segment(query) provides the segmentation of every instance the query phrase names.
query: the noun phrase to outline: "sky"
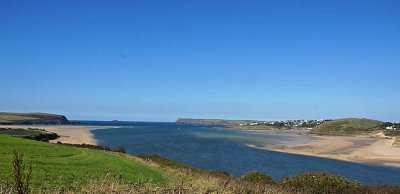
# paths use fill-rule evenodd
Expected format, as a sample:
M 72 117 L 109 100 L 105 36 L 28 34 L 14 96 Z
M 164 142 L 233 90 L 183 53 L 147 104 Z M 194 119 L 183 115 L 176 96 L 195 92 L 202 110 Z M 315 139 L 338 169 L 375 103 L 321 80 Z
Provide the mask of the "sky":
M 367 0 L 303 1 L 297 0 L 277 1 L 255 0 L 203 0 L 199 1 L 173 0 L 114 1 L 106 0 L 44 0 L 38 1 L 0 0 L 0 111 L 23 112 L 47 112 L 63 114 L 70 119 L 97 120 L 173 121 L 178 117 L 269 120 L 292 119 L 326 119 L 358 117 L 400 122 L 400 0 Z

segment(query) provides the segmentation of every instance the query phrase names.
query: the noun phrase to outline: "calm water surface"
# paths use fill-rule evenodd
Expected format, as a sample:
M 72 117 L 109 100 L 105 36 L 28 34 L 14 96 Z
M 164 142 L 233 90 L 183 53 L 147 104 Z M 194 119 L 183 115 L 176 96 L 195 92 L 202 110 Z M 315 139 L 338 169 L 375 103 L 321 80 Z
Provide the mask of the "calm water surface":
M 84 124 L 97 125 L 109 125 L 110 127 L 91 131 L 97 141 L 102 145 L 116 148 L 120 146 L 124 146 L 127 152 L 133 154 L 158 155 L 196 167 L 208 170 L 219 170 L 226 171 L 236 176 L 239 176 L 249 171 L 259 171 L 270 175 L 277 179 L 283 176 L 289 176 L 306 172 L 327 172 L 347 177 L 365 184 L 400 184 L 400 168 L 387 167 L 375 165 L 360 164 L 329 159 L 276 152 L 258 149 L 249 146 L 263 147 L 269 145 L 273 145 L 291 143 L 299 143 L 309 141 L 310 137 L 298 135 L 294 133 L 285 133 L 250 131 L 224 130 L 217 130 L 202 126 L 191 126 L 172 123 L 123 122 L 116 123 L 106 122 L 87 122 Z

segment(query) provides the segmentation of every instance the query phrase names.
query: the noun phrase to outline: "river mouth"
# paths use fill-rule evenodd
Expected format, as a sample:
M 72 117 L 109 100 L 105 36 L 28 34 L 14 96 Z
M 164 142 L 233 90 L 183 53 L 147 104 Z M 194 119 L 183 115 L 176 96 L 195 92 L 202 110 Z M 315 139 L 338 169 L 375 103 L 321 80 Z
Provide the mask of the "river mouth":
M 172 123 L 161 123 L 133 122 L 132 123 L 114 124 L 110 123 L 113 127 L 95 130 L 91 131 L 99 144 L 113 148 L 124 146 L 128 153 L 142 155 L 157 155 L 199 168 L 207 170 L 214 170 L 225 171 L 236 176 L 240 176 L 249 171 L 259 171 L 270 175 L 277 180 L 285 176 L 290 176 L 302 173 L 311 172 L 325 172 L 347 177 L 348 179 L 358 181 L 363 184 L 385 184 L 396 185 L 400 184 L 400 168 L 389 167 L 376 165 L 354 163 L 317 157 L 307 156 L 277 152 L 260 149 L 267 146 L 276 145 L 296 144 L 311 141 L 312 137 L 302 135 L 295 133 L 286 133 L 271 131 L 216 130 L 209 127 L 184 125 Z M 97 125 L 106 125 L 107 123 L 102 122 Z M 92 125 L 97 123 L 89 123 Z

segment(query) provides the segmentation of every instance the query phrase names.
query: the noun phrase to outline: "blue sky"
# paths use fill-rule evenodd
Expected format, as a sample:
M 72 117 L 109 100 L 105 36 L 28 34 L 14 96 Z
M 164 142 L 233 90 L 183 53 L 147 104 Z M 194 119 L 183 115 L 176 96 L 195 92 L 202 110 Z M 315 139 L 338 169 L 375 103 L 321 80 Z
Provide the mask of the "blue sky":
M 344 1 L 242 1 L 236 0 L 182 1 L 110 1 L 94 0 L 24 1 L 0 1 L 0 111 L 35 112 L 50 112 L 64 114 L 71 119 L 170 121 L 180 117 L 271 120 L 276 119 L 310 119 L 356 117 L 372 118 L 390 121 L 400 121 L 400 11 L 400 1 L 378 1 L 372 0 Z

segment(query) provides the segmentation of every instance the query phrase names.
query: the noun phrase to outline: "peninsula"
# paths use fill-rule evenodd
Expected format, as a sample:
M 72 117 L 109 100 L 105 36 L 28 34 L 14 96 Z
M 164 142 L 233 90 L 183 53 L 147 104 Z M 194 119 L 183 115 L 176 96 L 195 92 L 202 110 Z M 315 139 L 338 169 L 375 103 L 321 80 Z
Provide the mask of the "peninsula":
M 20 113 L 4 112 L 0 112 L 0 129 L 39 129 L 58 134 L 58 138 L 54 140 L 50 140 L 50 142 L 58 142 L 74 144 L 86 144 L 97 145 L 96 141 L 93 137 L 89 130 L 100 128 L 102 127 L 97 126 L 91 126 L 77 125 L 80 123 L 76 121 L 71 121 L 67 119 L 64 115 L 44 113 Z

